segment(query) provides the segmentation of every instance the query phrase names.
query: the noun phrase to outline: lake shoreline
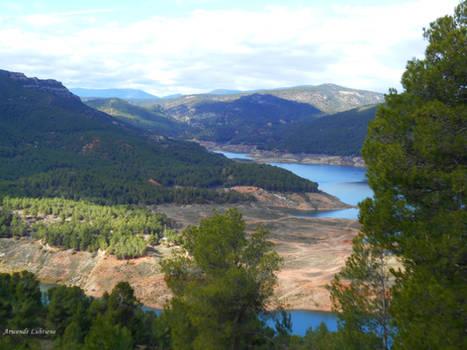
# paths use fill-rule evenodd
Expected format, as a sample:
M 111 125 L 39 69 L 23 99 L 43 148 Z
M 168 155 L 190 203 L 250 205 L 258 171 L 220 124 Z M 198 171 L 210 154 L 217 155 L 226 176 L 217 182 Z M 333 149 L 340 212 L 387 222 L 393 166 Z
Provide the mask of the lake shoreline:
M 274 151 L 260 150 L 254 145 L 242 145 L 223 144 L 212 142 L 196 140 L 191 140 L 212 151 L 219 151 L 235 153 L 247 154 L 253 161 L 261 163 L 291 163 L 309 165 L 322 165 L 345 166 L 349 166 L 363 168 L 367 168 L 361 156 L 344 156 L 320 154 L 298 153 L 293 153 Z

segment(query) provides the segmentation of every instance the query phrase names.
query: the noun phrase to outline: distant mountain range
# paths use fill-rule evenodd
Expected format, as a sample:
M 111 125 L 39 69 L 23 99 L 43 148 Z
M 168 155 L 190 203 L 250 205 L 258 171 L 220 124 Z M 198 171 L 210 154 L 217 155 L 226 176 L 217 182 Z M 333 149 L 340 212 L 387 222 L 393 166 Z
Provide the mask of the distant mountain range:
M 168 110 L 180 106 L 186 106 L 188 111 L 200 103 L 204 103 L 208 101 L 220 101 L 224 102 L 237 100 L 243 96 L 255 94 L 265 94 L 275 96 L 287 100 L 309 104 L 327 114 L 340 112 L 366 105 L 381 103 L 384 101 L 384 95 L 380 93 L 363 90 L 352 89 L 332 84 L 324 84 L 316 86 L 302 86 L 282 89 L 260 90 L 249 92 L 245 92 L 230 94 L 208 94 L 186 95 L 170 100 L 166 100 L 161 103 L 164 108 Z
M 380 103 L 384 101 L 384 95 L 376 92 L 348 88 L 333 84 L 324 84 L 315 86 L 305 85 L 295 87 L 244 91 L 228 89 L 216 89 L 208 93 L 191 95 L 187 95 L 175 94 L 162 97 L 155 96 L 141 90 L 129 89 L 93 89 L 73 88 L 69 90 L 76 95 L 84 99 L 95 98 L 117 98 L 126 100 L 134 105 L 147 106 L 157 104 L 162 104 L 164 108 L 168 109 L 181 105 L 185 105 L 191 107 L 200 102 L 213 101 L 234 101 L 245 95 L 257 94 L 258 93 L 271 95 L 288 100 L 310 104 L 316 108 L 328 114 L 344 111 L 365 105 Z
M 221 143 L 254 145 L 261 149 L 275 150 L 300 153 L 320 153 L 334 155 L 358 155 L 365 139 L 368 121 L 374 118 L 376 107 L 372 107 L 384 101 L 384 95 L 376 92 L 352 89 L 332 84 L 317 85 L 243 92 L 237 90 L 219 89 L 203 94 L 142 99 L 138 98 L 84 99 L 88 105 L 142 129 L 156 134 L 185 139 L 196 139 Z M 371 106 L 366 109 L 361 106 Z
M 133 99 L 158 99 L 159 97 L 150 94 L 144 91 L 136 89 L 95 89 L 75 88 L 71 88 L 70 91 L 74 94 L 80 97 L 85 98 L 110 98 Z
M 264 94 L 245 95 L 234 101 L 208 101 L 197 104 L 187 111 L 184 105 L 165 110 L 165 112 L 173 117 L 187 122 L 196 129 L 191 131 L 191 136 L 200 139 L 221 142 L 241 143 L 250 141 L 269 134 L 281 125 L 296 123 L 301 120 L 310 119 L 315 119 L 317 115 L 322 114 L 320 110 L 308 104 L 282 99 L 275 96 Z
M 278 98 L 271 95 L 253 94 L 231 102 L 207 102 L 196 105 L 197 117 L 189 118 L 171 117 L 168 113 L 177 113 L 181 111 L 165 111 L 159 106 L 147 108 L 134 106 L 122 100 L 113 99 L 88 101 L 87 104 L 113 115 L 120 120 L 126 120 L 136 126 L 160 135 L 164 134 L 184 139 L 195 139 L 225 144 L 240 144 L 255 145 L 259 149 L 280 151 L 294 153 L 312 153 L 334 155 L 359 155 L 366 135 L 368 122 L 374 119 L 376 110 L 379 104 L 360 107 L 330 115 L 326 115 L 312 106 Z
M 201 99 L 194 104 L 188 98 L 188 103 L 177 104 L 175 100 L 162 104 L 164 112 L 176 119 L 185 121 L 189 121 L 209 119 L 222 119 L 223 123 L 229 124 L 231 121 L 241 119 L 249 123 L 253 126 L 262 126 L 268 123 L 291 122 L 305 116 L 313 116 L 323 112 L 309 104 L 288 100 L 271 95 L 254 93 L 255 94 L 242 95 L 237 99 L 233 100 L 225 99 Z
M 220 155 L 211 153 L 195 143 L 175 140 L 145 132 L 118 118 L 89 107 L 57 81 L 27 78 L 24 74 L 0 71 L 0 196 L 59 197 L 90 200 L 101 203 L 130 203 L 150 204 L 166 202 L 190 203 L 197 202 L 230 202 L 251 199 L 244 195 L 223 189 L 235 185 L 255 186 L 276 191 L 317 191 L 317 184 L 301 178 L 285 170 L 269 166 L 256 164 L 239 164 Z M 141 120 L 159 123 L 163 117 L 153 114 L 140 116 Z M 100 106 L 107 108 L 128 106 L 117 102 Z

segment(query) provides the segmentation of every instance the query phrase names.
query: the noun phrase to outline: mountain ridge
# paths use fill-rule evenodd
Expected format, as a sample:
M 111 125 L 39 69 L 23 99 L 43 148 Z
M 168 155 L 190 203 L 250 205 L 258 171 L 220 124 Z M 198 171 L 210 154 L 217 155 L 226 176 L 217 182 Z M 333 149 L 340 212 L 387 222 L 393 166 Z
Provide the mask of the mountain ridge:
M 118 120 L 126 122 L 144 130 L 147 130 L 154 133 L 154 134 L 173 137 L 177 136 L 183 132 L 183 127 L 180 122 L 163 113 L 158 105 L 144 108 L 130 103 L 123 99 L 115 98 L 102 99 L 91 99 L 84 101 L 85 104 L 93 108 L 108 114 L 114 117 Z
M 18 72 L 12 72 L 4 70 L 0 70 L 1 75 L 19 83 L 22 87 L 27 88 L 33 90 L 40 91 L 53 94 L 62 97 L 74 99 L 79 101 L 79 97 L 69 91 L 62 83 L 52 79 L 39 79 L 35 77 L 28 78 L 24 73 Z
M 247 95 L 258 94 L 265 94 L 296 102 L 311 104 L 311 105 L 327 114 L 340 112 L 365 105 L 380 103 L 384 101 L 384 94 L 379 93 L 366 90 L 353 89 L 333 84 L 323 84 L 314 86 L 300 86 L 289 88 L 267 89 L 244 92 L 233 94 L 209 94 L 211 93 L 184 95 L 178 98 L 163 101 L 161 104 L 167 110 L 182 105 L 186 105 L 188 109 L 193 108 L 198 103 L 210 101 L 219 101 L 224 102 L 233 101 Z
M 98 100 L 85 102 L 90 106 L 109 113 L 122 120 L 129 120 L 133 125 L 155 133 L 179 138 L 204 142 L 212 142 L 226 146 L 236 147 L 243 145 L 250 147 L 255 146 L 259 150 L 299 154 L 302 153 L 335 156 L 359 156 L 366 134 L 368 122 L 374 118 L 378 104 L 363 106 L 335 114 L 325 115 L 310 105 L 278 98 L 272 95 L 252 94 L 233 101 L 204 101 L 189 109 L 185 104 L 168 111 L 159 106 L 153 107 L 136 107 L 120 100 L 120 104 L 127 105 L 120 108 L 110 100 Z M 147 114 L 156 116 L 161 123 L 150 121 L 154 116 L 147 118 Z M 129 113 L 132 119 L 120 117 Z M 172 117 L 178 120 L 174 127 Z M 111 110 L 103 105 L 113 106 Z
M 162 97 L 151 95 L 142 90 L 130 89 L 93 89 L 73 88 L 69 90 L 85 100 L 92 98 L 119 98 L 124 99 L 133 104 L 141 106 L 148 106 L 158 104 L 162 105 L 166 110 L 184 104 L 189 108 L 201 102 L 212 101 L 222 101 L 224 102 L 236 100 L 244 96 L 255 94 L 266 94 L 293 101 L 310 104 L 319 109 L 327 114 L 331 114 L 370 104 L 381 103 L 384 101 L 384 94 L 377 92 L 361 89 L 355 89 L 346 87 L 331 83 L 326 83 L 318 85 L 301 85 L 290 87 L 282 87 L 270 89 L 262 89 L 248 90 L 244 91 L 235 89 L 216 89 L 209 92 L 197 94 L 174 94 Z

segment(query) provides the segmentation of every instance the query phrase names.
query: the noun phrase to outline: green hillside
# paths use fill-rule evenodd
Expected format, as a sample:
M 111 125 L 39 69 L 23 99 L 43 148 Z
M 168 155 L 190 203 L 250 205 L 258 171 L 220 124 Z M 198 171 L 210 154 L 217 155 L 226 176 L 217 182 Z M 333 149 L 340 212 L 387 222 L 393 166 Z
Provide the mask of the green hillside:
M 253 141 L 259 137 L 265 137 L 275 130 L 280 125 L 296 123 L 301 120 L 313 119 L 322 112 L 310 105 L 286 100 L 269 95 L 255 94 L 244 96 L 237 100 L 229 102 L 224 102 L 220 101 L 199 103 L 194 109 L 195 118 L 190 121 L 190 125 L 197 128 L 190 130 L 193 136 L 200 139 L 224 143 L 240 143 Z
M 95 99 L 85 101 L 85 104 L 95 109 L 99 110 L 142 129 L 148 130 L 157 134 L 168 136 L 176 136 L 182 133 L 185 128 L 183 124 L 164 114 L 158 106 L 144 107 L 137 106 L 129 103 L 125 100 L 117 98 L 110 98 L 108 99 Z
M 317 119 L 313 119 L 303 120 L 297 123 L 289 125 L 284 125 L 276 128 L 269 138 L 255 139 L 247 140 L 257 145 L 259 149 L 271 150 L 275 149 L 281 151 L 293 153 L 304 153 L 338 155 L 359 155 L 364 143 L 367 133 L 368 122 L 374 119 L 376 111 L 379 105 L 372 105 L 354 109 Z
M 235 163 L 220 155 L 211 154 L 203 148 L 192 143 L 176 141 L 144 134 L 128 124 L 119 122 L 112 117 L 88 107 L 56 81 L 48 80 L 28 79 L 23 74 L 0 71 L 0 195 L 36 197 L 52 197 L 61 196 L 72 199 L 85 199 L 103 203 L 148 203 L 175 202 L 183 203 L 215 201 L 219 202 L 243 200 L 243 196 L 218 189 L 235 185 L 253 185 L 272 190 L 285 191 L 317 191 L 317 185 L 284 170 L 264 165 Z
M 235 108 L 233 117 L 226 113 L 225 117 L 196 120 L 197 130 L 192 129 L 187 132 L 197 139 L 225 144 L 238 144 L 255 145 L 258 149 L 269 150 L 276 150 L 281 152 L 338 155 L 346 156 L 351 155 L 359 155 L 366 137 L 368 122 L 374 119 L 376 110 L 379 105 L 370 105 L 318 118 L 310 117 L 286 118 L 293 113 L 293 108 L 287 112 L 276 109 L 278 113 L 276 118 L 262 106 L 258 106 L 257 118 L 240 118 L 239 108 Z M 237 105 L 236 101 L 230 103 Z

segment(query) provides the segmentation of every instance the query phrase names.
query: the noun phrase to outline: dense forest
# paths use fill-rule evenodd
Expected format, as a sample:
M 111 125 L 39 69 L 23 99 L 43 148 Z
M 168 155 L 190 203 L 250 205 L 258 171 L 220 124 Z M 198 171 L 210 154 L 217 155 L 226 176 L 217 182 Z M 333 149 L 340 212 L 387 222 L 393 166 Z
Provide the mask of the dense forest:
M 27 197 L 65 197 L 71 199 L 83 199 L 105 204 L 159 203 L 168 202 L 185 203 L 202 202 L 234 202 L 252 199 L 243 195 L 221 189 L 236 185 L 253 185 L 271 190 L 317 192 L 317 184 L 301 178 L 285 170 L 270 166 L 250 164 L 246 165 L 233 162 L 220 155 L 211 153 L 194 143 L 178 141 L 143 133 L 128 124 L 118 122 L 110 116 L 86 106 L 59 83 L 52 81 L 37 81 L 5 71 L 0 71 L 0 129 L 2 133 L 0 140 L 0 160 L 2 167 L 0 178 L 0 196 Z M 36 85 L 26 85 L 30 80 Z
M 202 120 L 203 129 L 195 136 L 200 139 L 222 143 L 255 145 L 259 149 L 293 153 L 303 153 L 337 155 L 347 156 L 360 155 L 367 133 L 368 123 L 374 119 L 378 104 L 354 109 L 327 116 L 302 118 L 292 121 L 271 123 L 266 127 L 255 127 L 255 123 L 250 123 L 249 129 L 234 121 L 226 122 L 227 117 L 218 118 L 213 120 Z
M 373 105 L 358 108 L 315 119 L 309 119 L 288 125 L 282 125 L 273 130 L 269 137 L 257 138 L 255 141 L 251 140 L 244 140 L 243 143 L 254 143 L 260 149 L 294 153 L 327 154 L 331 155 L 354 156 L 361 155 L 361 151 L 367 134 L 368 123 L 374 119 L 376 110 L 378 106 Z

